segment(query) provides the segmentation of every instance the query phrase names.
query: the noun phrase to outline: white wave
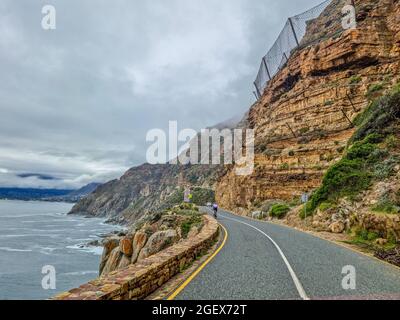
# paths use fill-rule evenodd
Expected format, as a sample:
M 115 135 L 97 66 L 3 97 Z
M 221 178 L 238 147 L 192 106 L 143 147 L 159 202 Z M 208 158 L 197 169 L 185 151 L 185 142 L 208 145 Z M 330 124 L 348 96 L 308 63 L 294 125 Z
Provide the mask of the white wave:
M 98 275 L 99 272 L 95 270 L 90 270 L 86 271 L 74 272 L 63 273 L 63 275 L 79 276 L 92 274 L 94 275 Z
M 71 249 L 80 251 L 95 254 L 93 255 L 98 255 L 98 256 L 102 255 L 103 251 L 103 247 L 84 247 L 81 245 L 74 245 L 72 246 L 68 246 L 65 248 L 70 249 Z
M 42 213 L 40 214 L 35 213 L 31 214 L 24 214 L 6 215 L 0 215 L 1 218 L 15 218 L 17 219 L 31 217 L 58 217 L 62 216 L 62 214 L 52 213 Z M 72 221 L 77 221 L 75 220 L 69 220 Z
M 30 250 L 26 249 L 18 249 L 6 247 L 0 247 L 0 250 L 10 252 L 32 252 L 32 250 L 28 249 Z
M 58 235 L 47 235 L 41 234 L 43 235 L 33 234 L 17 234 L 13 235 L 0 235 L 0 238 L 16 238 L 33 237 L 42 237 L 53 238 L 57 238 L 60 236 Z
M 49 247 L 37 246 L 37 245 L 33 247 L 34 250 L 39 252 L 40 253 L 45 255 L 49 255 L 53 254 L 54 251 L 58 249 L 58 248 Z

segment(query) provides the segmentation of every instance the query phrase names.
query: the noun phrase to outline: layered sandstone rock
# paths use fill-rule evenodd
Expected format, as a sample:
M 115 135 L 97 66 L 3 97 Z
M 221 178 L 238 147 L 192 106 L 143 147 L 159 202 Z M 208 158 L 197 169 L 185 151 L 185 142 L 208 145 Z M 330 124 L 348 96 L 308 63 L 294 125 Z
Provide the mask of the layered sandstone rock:
M 358 23 L 357 29 L 345 31 L 337 36 L 322 40 L 318 43 L 294 52 L 286 65 L 270 82 L 261 99 L 251 109 L 249 115 L 250 126 L 256 130 L 256 150 L 255 169 L 252 175 L 243 177 L 237 176 L 233 168 L 220 181 L 216 189 L 216 196 L 222 207 L 239 210 L 238 208 L 250 209 L 252 205 L 271 199 L 280 199 L 289 200 L 318 187 L 327 168 L 340 159 L 347 143 L 354 131 L 352 122 L 357 115 L 367 107 L 370 99 L 395 83 L 399 78 L 400 45 L 399 40 L 399 2 L 386 0 L 372 1 L 355 1 L 357 9 Z M 379 89 L 366 96 L 372 85 Z M 326 15 L 322 14 L 320 19 L 326 19 Z

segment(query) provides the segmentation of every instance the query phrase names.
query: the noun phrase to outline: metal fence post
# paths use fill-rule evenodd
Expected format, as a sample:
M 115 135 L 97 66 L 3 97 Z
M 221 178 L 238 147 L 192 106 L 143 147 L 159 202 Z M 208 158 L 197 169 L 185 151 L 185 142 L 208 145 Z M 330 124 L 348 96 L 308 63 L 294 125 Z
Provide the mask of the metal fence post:
M 293 33 L 294 35 L 297 46 L 298 48 L 299 44 L 299 43 L 296 32 L 295 31 L 294 26 L 292 20 L 292 18 L 290 18 L 288 19 Z
M 269 80 L 273 79 L 271 78 L 271 74 L 270 74 L 268 66 L 266 62 L 265 58 L 264 56 L 262 60 L 266 69 L 268 77 L 269 77 Z
M 255 86 L 258 97 L 258 100 L 261 96 L 261 95 L 258 87 L 256 83 L 257 82 L 254 82 L 254 86 Z

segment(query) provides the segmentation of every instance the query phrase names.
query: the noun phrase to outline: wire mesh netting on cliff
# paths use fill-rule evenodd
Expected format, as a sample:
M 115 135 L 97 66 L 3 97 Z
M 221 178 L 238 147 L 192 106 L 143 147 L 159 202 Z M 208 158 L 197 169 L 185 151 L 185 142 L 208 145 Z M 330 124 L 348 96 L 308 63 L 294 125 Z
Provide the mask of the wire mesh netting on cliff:
M 263 57 L 257 77 L 254 83 L 256 90 L 255 94 L 258 100 L 260 98 L 272 77 L 286 64 L 294 49 L 307 46 L 339 33 L 342 31 L 341 22 L 342 15 L 341 10 L 345 5 L 351 3 L 351 1 L 345 0 L 328 0 L 305 12 L 288 19 L 283 29 L 275 42 L 267 54 Z

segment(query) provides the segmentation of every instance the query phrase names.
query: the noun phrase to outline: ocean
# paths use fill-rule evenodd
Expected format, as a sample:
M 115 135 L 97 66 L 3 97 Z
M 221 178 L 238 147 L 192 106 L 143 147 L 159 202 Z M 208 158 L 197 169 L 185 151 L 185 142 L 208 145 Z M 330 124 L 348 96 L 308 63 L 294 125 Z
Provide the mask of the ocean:
M 34 300 L 47 299 L 61 292 L 67 291 L 97 277 L 102 248 L 85 246 L 88 242 L 101 239 L 100 236 L 119 229 L 115 226 L 105 224 L 103 219 L 87 218 L 79 216 L 70 216 L 66 214 L 71 208 L 73 204 L 29 201 L 18 201 L 0 200 L 0 299 Z M 43 289 L 42 280 L 48 273 L 41 274 L 44 266 L 53 266 L 55 273 L 55 289 Z

